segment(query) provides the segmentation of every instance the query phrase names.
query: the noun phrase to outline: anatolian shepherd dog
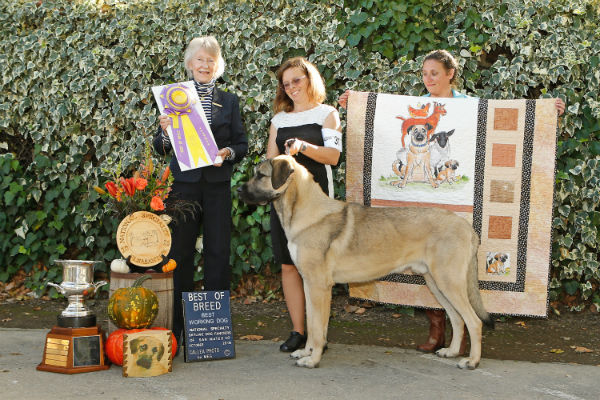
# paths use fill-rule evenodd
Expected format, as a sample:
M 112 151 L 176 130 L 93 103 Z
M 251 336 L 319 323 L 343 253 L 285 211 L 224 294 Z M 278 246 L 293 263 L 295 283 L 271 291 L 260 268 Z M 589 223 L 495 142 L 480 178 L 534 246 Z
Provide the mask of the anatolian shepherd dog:
M 460 368 L 476 368 L 481 358 L 482 321 L 493 328 L 493 321 L 483 306 L 478 287 L 477 264 L 478 236 L 466 220 L 449 211 L 437 208 L 374 208 L 330 199 L 314 181 L 312 175 L 291 157 L 282 155 L 257 165 L 253 178 L 237 189 L 241 199 L 250 204 L 265 204 L 272 202 L 286 235 L 291 256 L 303 278 L 306 303 L 308 339 L 305 348 L 292 353 L 298 366 L 318 367 L 326 341 L 331 299 L 331 290 L 334 283 L 366 282 L 393 273 L 400 273 L 408 270 L 423 275 L 428 287 L 449 315 L 453 331 L 450 347 L 437 350 L 440 357 L 457 357 L 463 335 L 465 322 L 471 339 L 470 355 L 457 363 Z

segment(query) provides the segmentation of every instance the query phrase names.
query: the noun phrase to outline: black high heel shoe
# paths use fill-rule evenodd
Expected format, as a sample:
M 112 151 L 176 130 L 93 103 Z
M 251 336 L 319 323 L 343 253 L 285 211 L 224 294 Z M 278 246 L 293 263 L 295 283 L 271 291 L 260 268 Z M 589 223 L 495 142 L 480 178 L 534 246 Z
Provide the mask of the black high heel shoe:
M 306 335 L 303 335 L 295 331 L 291 331 L 289 338 L 280 346 L 280 351 L 285 352 L 293 352 L 300 348 L 304 346 L 306 342 Z

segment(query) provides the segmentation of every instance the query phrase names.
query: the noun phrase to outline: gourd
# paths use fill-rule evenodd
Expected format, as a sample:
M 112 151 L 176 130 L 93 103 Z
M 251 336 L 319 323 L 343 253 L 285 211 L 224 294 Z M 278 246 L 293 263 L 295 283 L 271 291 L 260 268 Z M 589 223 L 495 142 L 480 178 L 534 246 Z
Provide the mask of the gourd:
M 105 345 L 105 350 L 108 357 L 113 364 L 119 365 L 123 364 L 123 339 L 124 334 L 144 331 L 146 329 L 117 329 L 110 334 L 107 338 Z M 174 358 L 177 350 L 177 342 L 173 333 L 172 334 L 172 355 Z M 167 328 L 159 327 L 154 327 L 150 330 L 167 330 Z
M 108 315 L 111 320 L 117 327 L 127 329 L 136 329 L 149 327 L 157 316 L 159 304 L 156 294 L 151 290 L 140 285 L 152 276 L 144 275 L 135 281 L 131 287 L 117 289 L 112 295 L 109 300 L 108 307 Z
M 111 263 L 110 267 L 112 272 L 123 273 L 129 273 L 130 269 L 128 265 L 127 264 L 126 260 L 122 259 L 114 259 Z
M 162 267 L 162 271 L 165 273 L 173 271 L 176 267 L 177 265 L 175 260 L 171 259 Z

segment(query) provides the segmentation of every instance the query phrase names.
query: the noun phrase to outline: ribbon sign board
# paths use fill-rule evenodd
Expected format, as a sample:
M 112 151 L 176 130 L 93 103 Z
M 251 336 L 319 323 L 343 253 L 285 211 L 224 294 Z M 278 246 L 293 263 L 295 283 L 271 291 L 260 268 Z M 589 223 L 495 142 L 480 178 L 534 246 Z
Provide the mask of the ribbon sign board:
M 181 171 L 213 165 L 217 156 L 218 149 L 194 86 L 193 80 L 161 86 L 152 87 L 153 94 L 158 105 L 160 112 L 169 116 L 172 122 L 167 131 Z
M 184 316 L 185 340 L 185 362 L 231 358 L 235 358 L 235 352 L 230 307 L 229 291 L 204 291 L 200 292 L 183 292 L 182 297 Z

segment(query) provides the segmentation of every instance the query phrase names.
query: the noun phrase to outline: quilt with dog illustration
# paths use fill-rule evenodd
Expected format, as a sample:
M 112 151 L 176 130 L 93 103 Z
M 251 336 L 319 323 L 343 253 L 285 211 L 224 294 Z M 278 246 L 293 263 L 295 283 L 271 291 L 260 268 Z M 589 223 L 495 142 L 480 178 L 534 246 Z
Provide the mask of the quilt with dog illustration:
M 347 134 L 346 200 L 376 207 L 393 206 L 439 207 L 453 211 L 470 221 L 482 241 L 478 255 L 480 288 L 487 312 L 513 315 L 546 316 L 550 263 L 557 118 L 554 99 L 530 100 L 491 100 L 472 98 L 430 98 L 359 92 L 351 92 L 348 103 Z M 351 285 L 350 296 L 379 302 L 433 308 L 440 307 L 420 276 L 408 274 L 392 274 L 378 281 Z

